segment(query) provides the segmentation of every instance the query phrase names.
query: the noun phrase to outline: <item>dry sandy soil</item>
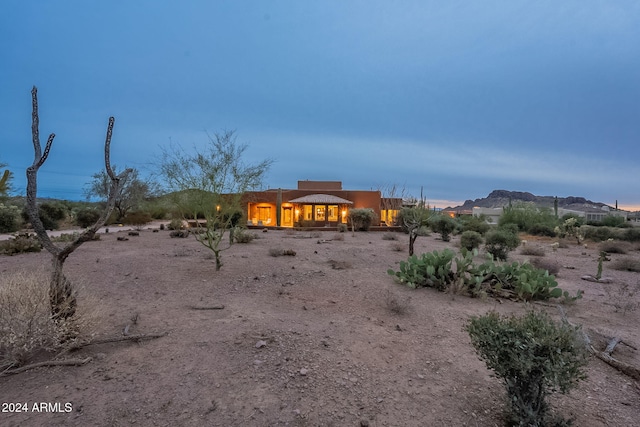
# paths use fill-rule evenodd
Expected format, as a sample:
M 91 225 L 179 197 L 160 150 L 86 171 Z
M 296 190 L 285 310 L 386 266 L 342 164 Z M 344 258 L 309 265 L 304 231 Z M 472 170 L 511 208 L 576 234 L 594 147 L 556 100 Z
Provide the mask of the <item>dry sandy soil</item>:
M 500 426 L 505 389 L 477 357 L 464 327 L 470 316 L 494 310 L 503 313 L 524 313 L 528 307 L 520 302 L 476 299 L 424 289 L 412 290 L 394 282 L 386 271 L 407 257 L 407 251 L 397 252 L 381 232 L 345 234 L 280 231 L 257 232 L 257 239 L 248 244 L 237 244 L 225 252 L 223 269 L 217 273 L 210 252 L 193 239 L 170 238 L 169 232 L 145 230 L 126 241 L 115 240 L 126 232 L 104 234 L 100 241 L 86 243 L 70 256 L 65 266 L 68 277 L 84 286 L 82 296 L 99 298 L 102 315 L 98 338 L 121 336 L 128 324 L 128 334 L 167 332 L 165 337 L 141 342 L 120 342 L 86 347 L 66 357 L 93 359 L 85 365 L 44 367 L 0 378 L 0 402 L 61 403 L 62 413 L 0 413 L 1 426 L 123 426 L 127 425 L 158 426 Z M 640 274 L 614 271 L 606 263 L 604 275 L 614 279 L 610 284 L 586 282 L 579 277 L 596 272 L 598 252 L 596 243 L 584 247 L 573 244 L 552 253 L 549 240 L 527 242 L 545 248 L 545 259 L 560 263 L 559 286 L 573 293 L 584 289 L 584 299 L 565 307 L 570 320 L 596 336 L 623 338 L 612 355 L 640 367 L 639 310 L 633 310 L 640 297 L 623 291 L 623 286 L 638 287 Z M 574 416 L 576 426 L 636 426 L 640 424 L 640 391 L 637 382 L 594 357 L 588 365 L 588 379 L 568 395 L 551 399 L 555 408 L 566 417 Z M 0 258 L 0 274 L 49 263 L 49 254 L 45 252 Z M 433 235 L 417 238 L 417 253 L 456 246 L 457 238 L 446 244 Z M 296 256 L 270 256 L 271 249 L 294 249 Z M 388 305 L 391 300 L 399 301 L 405 311 L 397 315 Z M 558 319 L 556 306 L 535 304 Z M 398 241 L 408 247 L 407 235 L 398 234 Z M 223 304 L 223 309 L 209 310 L 194 309 Z M 594 343 L 602 349 L 606 343 L 602 337 Z M 528 258 L 515 251 L 512 260 Z M 640 257 L 637 249 L 628 255 L 611 255 Z M 626 313 L 615 306 L 629 304 Z

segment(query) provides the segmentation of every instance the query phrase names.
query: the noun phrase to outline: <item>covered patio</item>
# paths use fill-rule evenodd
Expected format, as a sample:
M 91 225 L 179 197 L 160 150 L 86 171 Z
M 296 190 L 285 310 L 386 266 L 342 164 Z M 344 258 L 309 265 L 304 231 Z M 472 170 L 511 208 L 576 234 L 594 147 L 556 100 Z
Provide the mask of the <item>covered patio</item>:
M 305 224 L 309 226 L 324 226 L 328 227 L 335 226 L 340 223 L 347 223 L 347 215 L 349 207 L 353 205 L 353 202 L 333 195 L 323 194 L 311 194 L 288 201 L 294 206 L 294 219 L 297 224 Z

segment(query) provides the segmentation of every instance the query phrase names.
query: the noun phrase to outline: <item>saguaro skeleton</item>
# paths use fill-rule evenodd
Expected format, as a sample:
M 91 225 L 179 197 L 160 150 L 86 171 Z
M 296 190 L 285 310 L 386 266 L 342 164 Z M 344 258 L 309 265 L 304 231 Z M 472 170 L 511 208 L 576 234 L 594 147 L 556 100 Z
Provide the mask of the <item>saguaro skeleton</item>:
M 73 241 L 64 247 L 60 247 L 54 244 L 49 237 L 40 219 L 36 202 L 37 194 L 37 175 L 39 168 L 46 162 L 55 136 L 54 132 L 50 134 L 43 153 L 39 137 L 39 121 L 38 110 L 37 89 L 34 85 L 32 89 L 32 137 L 34 149 L 34 163 L 26 169 L 27 181 L 27 211 L 32 225 L 40 241 L 45 249 L 52 254 L 52 273 L 50 281 L 50 300 L 52 317 L 57 321 L 69 318 L 75 314 L 77 303 L 73 286 L 63 273 L 63 265 L 68 256 L 83 243 L 92 239 L 99 228 L 104 224 L 114 208 L 115 200 L 120 181 L 130 172 L 129 168 L 117 176 L 112 169 L 110 162 L 110 145 L 115 119 L 110 116 L 107 131 L 105 145 L 105 169 L 111 180 L 110 190 L 106 208 L 94 225 L 83 232 Z

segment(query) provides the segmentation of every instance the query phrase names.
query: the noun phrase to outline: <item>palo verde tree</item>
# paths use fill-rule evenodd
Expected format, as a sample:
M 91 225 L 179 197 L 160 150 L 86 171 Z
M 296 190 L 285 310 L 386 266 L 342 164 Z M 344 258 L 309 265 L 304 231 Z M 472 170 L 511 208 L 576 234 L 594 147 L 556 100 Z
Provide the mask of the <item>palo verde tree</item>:
M 117 221 L 121 221 L 130 211 L 137 209 L 144 200 L 152 194 L 153 183 L 140 179 L 138 169 L 131 168 L 129 173 L 124 176 L 120 182 L 119 188 L 115 198 L 114 207 L 117 212 Z M 111 184 L 111 178 L 105 170 L 92 175 L 92 181 L 85 185 L 84 194 L 87 199 L 94 197 L 98 197 L 102 200 L 108 200 Z M 112 168 L 115 174 L 117 170 L 115 165 Z
M 160 173 L 164 178 L 169 191 L 173 192 L 173 200 L 180 211 L 184 219 L 193 219 L 196 225 L 195 236 L 198 241 L 214 253 L 217 271 L 222 267 L 221 252 L 229 248 L 233 242 L 232 230 L 240 221 L 242 210 L 241 199 L 247 191 L 258 189 L 261 185 L 264 175 L 272 164 L 272 160 L 265 160 L 256 164 L 244 164 L 243 155 L 248 146 L 244 144 L 238 144 L 234 131 L 225 131 L 212 135 L 207 134 L 209 143 L 206 149 L 192 154 L 186 152 L 181 147 L 173 146 L 163 151 L 160 167 Z M 223 243 L 226 232 L 231 234 L 227 244 Z
M 52 318 L 56 321 L 63 321 L 71 317 L 75 314 L 77 303 L 73 286 L 63 273 L 63 265 L 68 256 L 83 243 L 92 239 L 97 231 L 104 223 L 113 209 L 120 182 L 129 171 L 125 170 L 122 174 L 116 175 L 110 166 L 110 146 L 114 122 L 114 118 L 110 116 L 108 125 L 105 143 L 105 168 L 111 182 L 106 208 L 94 225 L 86 230 L 66 246 L 60 247 L 54 244 L 49 237 L 39 216 L 37 201 L 37 174 L 39 169 L 46 161 L 56 134 L 50 134 L 43 153 L 39 137 L 39 122 L 37 92 L 35 85 L 32 90 L 32 138 L 34 150 L 34 163 L 26 169 L 27 181 L 26 209 L 33 227 L 43 247 L 52 254 L 52 273 L 50 281 L 50 299 Z

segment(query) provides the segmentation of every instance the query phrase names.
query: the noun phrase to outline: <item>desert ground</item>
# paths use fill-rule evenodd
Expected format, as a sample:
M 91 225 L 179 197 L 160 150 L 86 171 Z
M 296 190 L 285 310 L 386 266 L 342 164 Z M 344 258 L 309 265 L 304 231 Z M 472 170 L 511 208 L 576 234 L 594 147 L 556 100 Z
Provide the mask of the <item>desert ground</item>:
M 436 426 L 501 426 L 505 389 L 478 358 L 464 329 L 469 317 L 495 310 L 501 313 L 523 313 L 532 307 L 560 319 L 556 301 L 530 305 L 505 299 L 478 299 L 427 289 L 413 290 L 397 283 L 386 272 L 408 257 L 408 236 L 397 232 L 397 241 L 387 240 L 384 232 L 347 233 L 282 230 L 256 231 L 257 238 L 249 244 L 236 244 L 223 253 L 223 268 L 217 272 L 210 251 L 192 238 L 171 238 L 167 230 L 153 232 L 156 224 L 131 237 L 124 231 L 102 234 L 100 240 L 86 243 L 70 256 L 64 268 L 68 277 L 80 287 L 79 304 L 101 313 L 95 339 L 143 334 L 167 333 L 163 337 L 135 342 L 125 341 L 87 346 L 60 358 L 91 359 L 85 365 L 41 367 L 0 378 L 0 402 L 28 403 L 30 411 L 20 413 L 0 412 L 1 426 Z M 611 284 L 582 281 L 580 276 L 597 273 L 598 244 L 587 242 L 587 247 L 571 243 L 552 252 L 553 239 L 528 239 L 527 244 L 543 247 L 546 259 L 559 264 L 558 286 L 575 294 L 578 289 L 585 291 L 582 300 L 563 306 L 571 322 L 582 325 L 601 351 L 612 336 L 622 337 L 612 356 L 640 367 L 640 310 L 636 310 L 639 300 L 640 274 L 613 270 L 605 263 L 603 276 L 611 278 Z M 587 369 L 588 378 L 568 395 L 551 398 L 555 410 L 567 417 L 574 417 L 576 426 L 636 426 L 640 424 L 640 389 L 637 381 L 592 356 Z M 50 255 L 45 252 L 0 257 L 0 275 L 50 264 Z M 434 234 L 416 239 L 416 254 L 448 247 L 457 249 L 458 237 L 445 244 Z M 59 403 L 57 412 L 33 412 L 33 403 Z M 272 256 L 270 252 L 285 249 L 296 251 L 296 256 Z M 611 254 L 610 258 L 640 256 L 638 247 L 626 255 Z M 528 259 L 517 250 L 510 255 L 512 260 Z M 42 355 L 36 360 L 45 360 L 53 355 Z

